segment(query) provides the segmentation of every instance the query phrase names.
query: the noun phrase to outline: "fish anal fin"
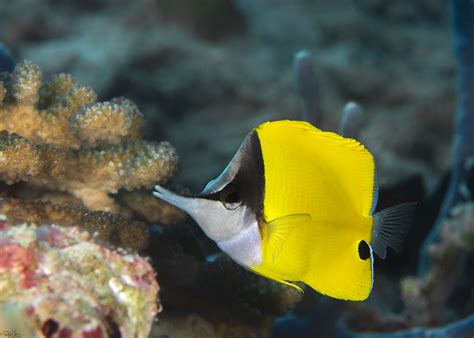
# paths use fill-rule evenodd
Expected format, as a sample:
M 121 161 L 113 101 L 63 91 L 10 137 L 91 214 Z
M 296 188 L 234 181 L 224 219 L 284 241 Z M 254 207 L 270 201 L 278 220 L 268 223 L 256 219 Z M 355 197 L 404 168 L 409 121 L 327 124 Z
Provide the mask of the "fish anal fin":
M 289 281 L 284 279 L 277 274 L 269 270 L 262 266 L 257 266 L 253 267 L 250 267 L 250 270 L 266 278 L 268 278 L 277 282 L 290 286 L 294 288 L 298 291 L 302 293 L 304 293 L 303 289 L 299 286 Z
M 371 246 L 376 255 L 385 260 L 387 247 L 390 247 L 396 251 L 400 252 L 402 248 L 402 244 L 411 223 L 416 204 L 413 202 L 409 202 L 394 206 L 383 210 L 377 213 L 373 217 L 374 219 L 373 226 Z

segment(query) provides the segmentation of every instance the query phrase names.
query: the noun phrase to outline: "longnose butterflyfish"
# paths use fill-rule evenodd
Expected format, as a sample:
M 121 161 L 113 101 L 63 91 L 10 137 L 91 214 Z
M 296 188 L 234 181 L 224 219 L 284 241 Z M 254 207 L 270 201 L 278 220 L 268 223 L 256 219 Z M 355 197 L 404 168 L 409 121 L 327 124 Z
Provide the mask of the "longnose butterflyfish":
M 183 210 L 193 218 L 209 238 L 234 260 L 245 268 L 271 279 L 301 289 L 293 282 L 302 282 L 324 295 L 340 299 L 359 301 L 367 299 L 373 286 L 373 269 L 374 253 L 381 258 L 386 258 L 387 246 L 399 251 L 404 238 L 414 207 L 414 203 L 407 203 L 386 209 L 374 214 L 378 193 L 374 161 L 370 152 L 356 140 L 321 130 L 306 122 L 286 120 L 262 123 L 247 135 L 231 161 L 219 176 L 208 183 L 199 195 L 188 197 L 179 195 L 159 186 L 155 187 L 154 195 Z

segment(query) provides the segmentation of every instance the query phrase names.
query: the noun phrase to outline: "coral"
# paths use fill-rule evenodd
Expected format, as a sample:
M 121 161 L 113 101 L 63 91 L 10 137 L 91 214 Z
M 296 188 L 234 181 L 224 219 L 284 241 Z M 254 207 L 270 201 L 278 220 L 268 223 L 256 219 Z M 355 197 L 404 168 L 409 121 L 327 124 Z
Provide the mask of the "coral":
M 73 134 L 84 143 L 95 146 L 99 142 L 103 142 L 111 144 L 116 144 L 131 139 L 136 139 L 140 137 L 143 129 L 143 117 L 134 103 L 124 98 L 116 98 L 108 102 L 103 102 L 85 106 L 70 118 L 69 127 Z
M 88 231 L 91 235 L 95 235 L 98 240 L 114 244 L 120 247 L 138 250 L 143 250 L 149 244 L 149 235 L 146 224 L 125 218 L 118 214 L 113 214 L 101 211 L 89 211 L 83 208 L 77 207 L 73 207 L 62 204 L 54 204 L 48 201 L 35 200 L 31 201 L 12 198 L 4 198 L 0 200 L 0 213 L 6 215 L 10 223 L 15 224 L 26 222 L 41 225 L 45 224 L 68 225 L 79 225 L 83 229 Z
M 438 325 L 444 322 L 448 308 L 448 302 L 453 296 L 455 292 L 459 293 L 459 276 L 467 274 L 466 259 L 474 249 L 474 202 L 470 202 L 459 205 L 452 209 L 450 217 L 444 221 L 441 228 L 440 241 L 429 248 L 431 263 L 430 269 L 424 277 L 407 277 L 402 282 L 402 298 L 406 306 L 407 315 L 415 325 Z M 474 289 L 469 282 L 467 295 L 474 293 Z M 455 304 L 458 311 L 463 307 L 460 300 Z M 464 298 L 463 303 L 469 300 L 469 296 Z
M 156 301 L 159 288 L 152 269 L 148 261 L 134 254 L 111 250 L 97 244 L 87 232 L 81 231 L 78 227 L 34 226 L 11 226 L 2 221 L 0 235 L 0 323 L 8 323 L 1 328 L 23 336 L 94 337 L 147 337 L 155 316 L 160 310 L 160 304 Z
M 137 216 L 149 223 L 157 223 L 165 225 L 169 225 L 182 222 L 188 217 L 182 210 L 155 197 L 147 191 L 142 191 L 138 191 L 122 192 L 120 195 L 120 199 L 122 203 L 132 210 Z
M 123 98 L 117 98 L 107 102 L 96 103 L 96 95 L 91 89 L 79 84 L 68 75 L 62 74 L 53 77 L 46 85 L 42 86 L 42 76 L 39 67 L 28 61 L 24 61 L 16 66 L 13 72 L 3 74 L 3 86 L 6 90 L 0 109 L 0 151 L 0 178 L 10 184 L 20 181 L 28 182 L 34 186 L 52 190 L 68 191 L 81 200 L 89 210 L 119 211 L 121 207 L 107 194 L 117 193 L 119 189 L 131 190 L 141 188 L 151 189 L 154 184 L 166 182 L 176 171 L 178 158 L 174 149 L 168 142 L 150 143 L 139 139 L 143 126 L 142 115 L 131 101 Z

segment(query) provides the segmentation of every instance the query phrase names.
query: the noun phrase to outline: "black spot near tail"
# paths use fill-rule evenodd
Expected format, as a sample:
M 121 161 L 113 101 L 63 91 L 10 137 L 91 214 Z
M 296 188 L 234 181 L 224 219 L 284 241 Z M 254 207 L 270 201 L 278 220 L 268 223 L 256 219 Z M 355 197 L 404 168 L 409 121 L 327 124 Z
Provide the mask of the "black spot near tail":
M 370 248 L 366 241 L 360 241 L 359 243 L 358 250 L 359 256 L 361 260 L 367 260 L 371 256 L 370 252 Z

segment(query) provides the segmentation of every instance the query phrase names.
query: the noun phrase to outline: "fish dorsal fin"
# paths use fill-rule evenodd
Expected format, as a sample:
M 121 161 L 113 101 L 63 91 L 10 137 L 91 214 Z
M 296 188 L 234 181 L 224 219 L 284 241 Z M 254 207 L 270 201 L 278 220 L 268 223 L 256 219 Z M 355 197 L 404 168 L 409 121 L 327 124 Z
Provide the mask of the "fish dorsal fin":
M 278 218 L 266 224 L 267 231 L 265 233 L 267 248 L 268 258 L 270 258 L 273 265 L 275 263 L 282 252 L 285 244 L 291 236 L 296 236 L 300 229 L 295 229 L 295 227 L 301 227 L 308 221 L 311 219 L 310 214 L 292 214 L 294 215 L 289 215 Z
M 370 215 L 373 215 L 377 206 L 378 199 L 379 195 L 379 190 L 378 177 L 376 167 L 374 162 L 374 173 L 373 188 L 372 201 L 371 206 Z
M 370 216 L 376 198 L 374 183 L 375 167 L 373 157 L 365 147 L 354 139 L 345 138 L 334 133 L 321 131 L 307 123 L 296 121 L 280 121 L 263 124 L 256 129 L 261 144 L 265 173 L 264 215 L 266 219 L 275 219 L 285 215 L 306 213 L 310 214 L 313 220 L 323 220 L 328 217 L 343 219 L 351 218 L 355 215 Z M 341 204 L 346 207 L 340 209 Z
M 233 180 L 239 170 L 242 161 L 248 157 L 251 150 L 251 145 L 253 130 L 247 134 L 239 148 L 234 156 L 220 175 L 216 178 L 208 182 L 204 189 L 199 195 L 202 196 L 212 194 L 224 188 L 227 184 Z
M 398 205 L 382 210 L 374 215 L 373 229 L 371 245 L 374 251 L 380 258 L 385 259 L 387 247 L 390 247 L 397 251 L 401 251 L 402 245 L 411 222 L 416 204 L 411 202 Z

